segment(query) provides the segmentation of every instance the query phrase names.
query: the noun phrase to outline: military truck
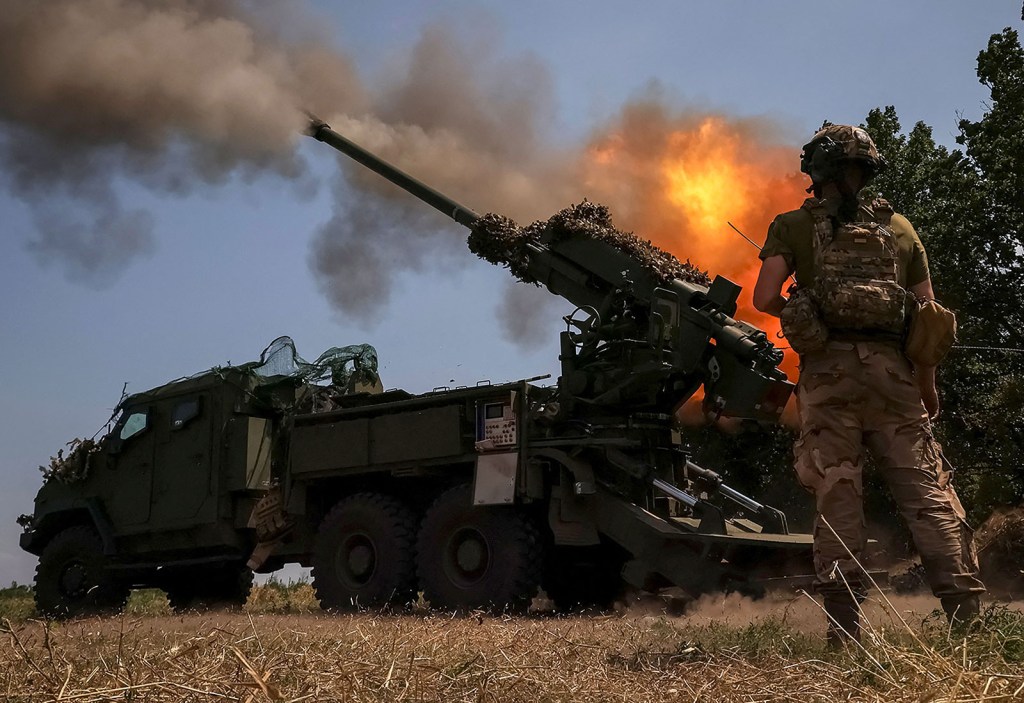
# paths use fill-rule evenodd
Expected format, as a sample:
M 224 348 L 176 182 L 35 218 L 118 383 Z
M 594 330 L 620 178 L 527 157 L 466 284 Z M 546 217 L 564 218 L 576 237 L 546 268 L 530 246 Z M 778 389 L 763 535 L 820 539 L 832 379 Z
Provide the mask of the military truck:
M 101 444 L 90 478 L 123 459 L 136 437 L 140 465 L 148 461 L 150 508 L 150 515 L 112 525 L 103 508 L 127 476 L 89 489 L 43 487 L 21 544 L 40 557 L 36 598 L 45 612 L 71 612 L 91 605 L 120 603 L 128 586 L 158 585 L 173 593 L 180 583 L 218 583 L 217 593 L 185 591 L 184 596 L 240 597 L 226 585 L 249 577 L 242 567 L 269 572 L 289 562 L 310 566 L 320 605 L 333 609 L 402 605 L 420 594 L 439 608 L 523 610 L 541 587 L 560 609 L 608 605 L 625 585 L 653 592 L 673 586 L 691 595 L 717 590 L 759 591 L 772 582 L 810 573 L 810 535 L 790 533 L 785 514 L 731 488 L 714 472 L 698 466 L 679 441 L 677 412 L 685 403 L 699 403 L 707 415 L 776 422 L 793 389 L 778 366 L 783 356 L 762 331 L 733 317 L 740 288 L 722 277 L 714 279 L 638 238 L 615 229 L 605 208 L 585 202 L 524 228 L 498 215 L 482 216 L 435 191 L 313 119 L 309 134 L 345 153 L 470 229 L 469 248 L 527 282 L 544 286 L 574 305 L 560 339 L 560 374 L 554 385 L 539 385 L 540 378 L 417 394 L 381 388 L 365 362 L 359 392 L 341 392 L 346 382 L 317 386 L 312 376 L 257 374 L 245 366 L 246 381 L 232 382 L 178 415 L 177 403 L 192 403 L 191 396 L 166 387 L 123 402 L 121 418 Z M 197 451 L 181 432 L 203 432 L 210 449 Z M 175 498 L 175 489 L 193 493 L 181 509 L 156 505 Z M 178 416 L 190 418 L 179 431 L 171 427 Z M 156 400 L 174 396 L 158 412 Z
M 283 461 L 282 425 L 288 413 L 330 407 L 332 395 L 379 391 L 375 351 L 367 345 L 330 349 L 312 364 L 300 359 L 290 338 L 282 337 L 269 344 L 258 362 L 217 368 L 121 399 L 101 440 L 76 442 L 66 458 L 62 451 L 50 463 L 32 515 L 22 517 L 21 547 L 40 557 L 35 580 L 36 607 L 44 614 L 63 615 L 120 608 L 134 587 L 164 588 L 172 607 L 179 609 L 205 604 L 242 604 L 249 594 L 254 574 L 246 565 L 255 544 L 255 532 L 248 525 L 254 506 L 265 496 L 272 481 L 272 467 Z

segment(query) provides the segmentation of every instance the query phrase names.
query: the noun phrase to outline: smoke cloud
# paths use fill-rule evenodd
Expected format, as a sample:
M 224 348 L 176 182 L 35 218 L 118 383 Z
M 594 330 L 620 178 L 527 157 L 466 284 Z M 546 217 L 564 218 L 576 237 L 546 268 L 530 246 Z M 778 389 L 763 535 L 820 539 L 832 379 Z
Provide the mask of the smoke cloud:
M 542 217 L 565 201 L 564 162 L 541 134 L 553 111 L 550 82 L 543 67 L 529 58 L 503 64 L 493 52 L 494 38 L 482 27 L 473 46 L 460 46 L 440 29 L 429 29 L 411 51 L 406 65 L 371 93 L 363 87 L 345 55 L 325 41 L 310 40 L 299 23 L 258 4 L 236 0 L 3 0 L 0 34 L 0 183 L 30 207 L 34 229 L 22 238 L 43 265 L 59 267 L 69 279 L 95 287 L 108 286 L 133 259 L 154 251 L 153 217 L 122 202 L 114 183 L 124 178 L 160 194 L 183 196 L 198 188 L 268 175 L 300 183 L 309 174 L 296 149 L 310 111 L 326 118 L 342 132 L 475 208 L 501 210 L 522 218 Z M 346 163 L 339 171 L 333 215 L 313 238 L 309 263 L 327 299 L 344 314 L 371 321 L 387 305 L 397 273 L 441 265 L 454 268 L 465 262 L 464 231 L 374 175 Z M 541 291 L 517 293 L 514 299 L 533 298 L 535 311 L 548 302 Z
M 458 36 L 438 27 L 426 29 L 404 58 L 370 88 L 362 84 L 347 56 L 302 24 L 302 4 L 291 3 L 286 11 L 243 0 L 0 0 L 0 184 L 30 206 L 34 228 L 22 238 L 41 263 L 61 268 L 69 279 L 98 287 L 108 284 L 132 261 L 156 248 L 153 217 L 122 202 L 115 184 L 125 179 L 159 194 L 180 195 L 235 179 L 278 178 L 304 189 L 312 180 L 296 148 L 311 111 L 353 140 L 478 212 L 500 212 L 525 224 L 587 197 L 611 206 L 616 223 L 705 268 L 728 274 L 731 261 L 757 262 L 755 253 L 737 258 L 735 234 L 723 234 L 727 212 L 757 237 L 795 188 L 779 179 L 783 155 L 763 121 L 674 112 L 657 95 L 633 102 L 581 144 L 552 133 L 555 111 L 551 78 L 537 58 L 500 56 L 500 28 L 480 25 Z M 454 270 L 468 262 L 464 229 L 371 172 L 340 156 L 331 217 L 313 234 L 308 265 L 326 298 L 343 315 L 371 322 L 384 313 L 402 271 Z M 510 341 L 528 347 L 557 299 L 539 289 L 521 284 L 510 289 L 498 311 Z
M 337 115 L 327 120 L 337 131 L 478 212 L 499 211 L 523 220 L 545 217 L 568 201 L 575 183 L 572 154 L 553 147 L 543 131 L 554 111 L 549 77 L 541 64 L 529 59 L 506 63 L 499 61 L 486 30 L 473 47 L 461 45 L 442 29 L 428 28 L 411 52 L 404 72 L 394 76 L 373 101 L 372 118 Z M 346 164 L 336 185 L 335 214 L 316 236 L 309 261 L 326 295 L 348 312 L 370 319 L 389 302 L 395 270 L 419 270 L 440 262 L 453 267 L 469 262 L 465 242 L 467 232 L 372 172 Z M 536 313 L 551 303 L 549 295 L 523 287 L 513 293 L 515 301 L 531 300 L 531 305 L 506 305 L 499 313 L 511 326 L 506 329 L 509 340 L 522 344 L 532 343 L 520 316 L 528 309 Z M 346 259 L 354 255 L 370 267 L 356 272 L 347 268 Z
M 270 173 L 294 180 L 305 171 L 293 148 L 306 121 L 303 110 L 362 106 L 362 90 L 347 60 L 328 47 L 315 44 L 285 44 L 258 27 L 240 2 L 189 0 L 4 0 L 0 20 L 0 157 L 5 186 L 30 206 L 37 229 L 28 235 L 28 246 L 39 258 L 62 267 L 70 278 L 102 287 L 132 259 L 153 250 L 151 217 L 123 206 L 112 187 L 117 178 L 129 178 L 159 192 L 184 194 L 201 185 L 222 183 L 234 174 Z M 61 196 L 62 206 L 53 208 L 54 195 Z

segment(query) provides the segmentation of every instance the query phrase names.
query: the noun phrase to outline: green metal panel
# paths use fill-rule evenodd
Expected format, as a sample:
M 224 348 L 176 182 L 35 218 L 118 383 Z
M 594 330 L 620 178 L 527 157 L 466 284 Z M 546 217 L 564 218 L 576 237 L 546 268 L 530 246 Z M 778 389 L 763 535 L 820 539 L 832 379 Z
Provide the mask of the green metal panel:
M 383 464 L 458 455 L 464 452 L 463 442 L 461 405 L 450 405 L 426 410 L 377 417 L 372 421 L 370 439 L 370 456 L 372 464 Z M 470 437 L 465 450 L 471 450 L 473 441 Z
M 270 420 L 263 418 L 249 417 L 247 424 L 246 471 L 246 488 L 252 490 L 265 489 L 269 484 L 271 479 L 272 425 Z
M 333 423 L 295 427 L 292 433 L 290 467 L 293 474 L 297 474 L 335 469 L 345 469 L 369 465 L 369 434 L 370 420 L 363 418 L 359 419 L 344 420 Z

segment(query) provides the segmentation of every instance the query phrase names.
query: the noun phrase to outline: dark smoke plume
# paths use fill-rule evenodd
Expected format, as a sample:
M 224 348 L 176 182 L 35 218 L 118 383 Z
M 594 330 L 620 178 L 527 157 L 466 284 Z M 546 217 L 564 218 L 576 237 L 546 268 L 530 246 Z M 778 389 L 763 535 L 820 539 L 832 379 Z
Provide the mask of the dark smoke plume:
M 461 46 L 442 30 L 428 29 L 402 68 L 370 92 L 363 89 L 346 57 L 324 40 L 315 41 L 293 16 L 304 8 L 293 3 L 285 10 L 243 0 L 0 0 L 0 183 L 30 207 L 34 229 L 21 237 L 41 263 L 62 268 L 68 278 L 94 286 L 109 284 L 132 259 L 155 249 L 152 217 L 120 201 L 114 183 L 123 178 L 160 194 L 186 195 L 194 189 L 267 174 L 299 181 L 308 175 L 295 147 L 306 124 L 306 110 L 324 117 L 343 133 L 476 209 L 505 211 L 529 221 L 568 201 L 565 160 L 546 143 L 541 128 L 551 117 L 550 80 L 538 62 L 528 59 L 502 64 L 494 54 L 495 32 L 476 26 L 471 46 Z M 311 247 L 310 264 L 326 296 L 342 313 L 371 321 L 386 306 L 396 273 L 441 265 L 452 268 L 468 260 L 463 230 L 370 173 L 346 163 L 340 170 L 334 216 L 318 232 Z M 517 294 L 537 301 L 533 311 L 548 301 L 540 291 Z
M 342 106 L 359 110 L 363 94 L 347 61 L 327 46 L 278 42 L 246 13 L 246 4 L 227 0 L 4 0 L 0 5 L 0 164 L 6 188 L 29 205 L 37 229 L 26 236 L 29 248 L 42 260 L 62 266 L 70 278 L 99 286 L 110 281 L 129 260 L 154 248 L 149 215 L 122 205 L 112 186 L 117 178 L 129 178 L 159 192 L 186 194 L 196 187 L 224 182 L 235 174 L 270 173 L 293 179 L 304 173 L 293 147 L 305 122 L 303 110 Z
M 552 327 L 547 322 L 555 319 L 556 311 L 562 315 L 571 311 L 566 308 L 565 301 L 553 295 L 544 289 L 510 280 L 506 283 L 505 290 L 498 308 L 498 314 L 503 321 L 503 335 L 506 340 L 522 348 L 537 347 L 551 340 Z
M 0 0 L 0 184 L 30 207 L 34 228 L 20 238 L 40 261 L 63 269 L 67 277 L 96 287 L 112 281 L 132 259 L 154 250 L 153 217 L 122 201 L 116 183 L 126 180 L 162 195 L 181 195 L 236 179 L 280 178 L 306 189 L 312 179 L 296 149 L 311 111 L 353 140 L 478 212 L 499 212 L 521 223 L 540 220 L 583 198 L 609 203 L 620 226 L 652 239 L 686 230 L 695 244 L 694 224 L 679 218 L 678 203 L 665 202 L 660 154 L 678 141 L 672 133 L 699 123 L 662 108 L 662 100 L 629 108 L 585 144 L 569 144 L 552 131 L 554 110 L 550 77 L 533 57 L 506 60 L 497 54 L 501 33 L 477 21 L 468 32 L 428 28 L 408 54 L 369 88 L 363 87 L 346 57 L 300 18 L 305 4 L 272 5 L 249 0 Z M 387 307 L 397 274 L 410 270 L 453 270 L 473 259 L 466 247 L 467 231 L 364 168 L 340 156 L 332 217 L 314 235 L 308 260 L 323 293 L 342 314 L 372 322 Z M 524 286 L 502 299 L 508 339 L 526 345 L 542 310 L 565 303 L 535 287 Z M 675 251 L 705 267 L 704 251 Z M 729 184 L 757 182 L 747 177 L 728 179 Z
M 574 195 L 574 154 L 554 148 L 544 132 L 553 111 L 549 79 L 543 67 L 530 59 L 502 64 L 493 53 L 494 42 L 482 39 L 472 50 L 437 28 L 427 30 L 412 51 L 405 72 L 394 77 L 373 102 L 373 118 L 325 117 L 336 130 L 475 211 L 497 210 L 528 221 L 549 214 Z M 388 304 L 395 271 L 443 264 L 454 267 L 471 260 L 466 247 L 467 231 L 393 185 L 342 157 L 333 218 L 318 231 L 309 260 L 327 297 L 348 312 L 371 319 Z M 534 341 L 520 331 L 529 324 L 520 317 L 529 309 L 536 315 L 556 301 L 545 292 L 524 287 L 501 311 L 509 340 L 526 345 Z M 347 264 L 350 259 L 360 261 L 359 270 Z

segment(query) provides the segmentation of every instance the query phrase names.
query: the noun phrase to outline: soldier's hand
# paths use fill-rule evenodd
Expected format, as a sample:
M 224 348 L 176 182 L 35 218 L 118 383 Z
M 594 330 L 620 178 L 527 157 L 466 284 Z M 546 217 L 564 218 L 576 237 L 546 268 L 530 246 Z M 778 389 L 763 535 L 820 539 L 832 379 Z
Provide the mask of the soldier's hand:
M 918 387 L 921 394 L 924 406 L 931 420 L 937 419 L 940 412 L 940 406 L 937 389 L 936 378 L 936 370 L 935 366 L 929 367 L 915 366 L 915 374 Z
M 924 406 L 931 420 L 936 420 L 939 416 L 941 408 L 936 388 L 933 386 L 929 389 L 923 389 L 922 398 Z

